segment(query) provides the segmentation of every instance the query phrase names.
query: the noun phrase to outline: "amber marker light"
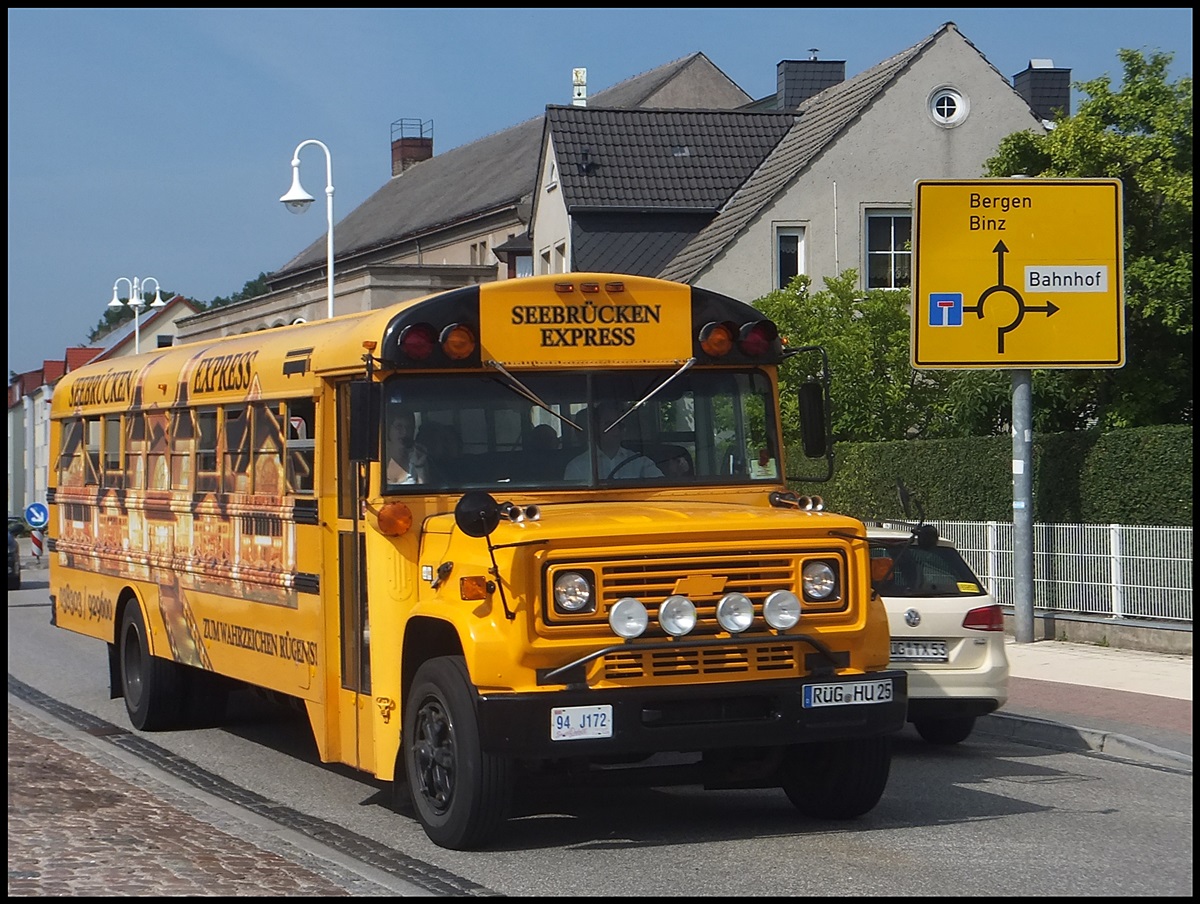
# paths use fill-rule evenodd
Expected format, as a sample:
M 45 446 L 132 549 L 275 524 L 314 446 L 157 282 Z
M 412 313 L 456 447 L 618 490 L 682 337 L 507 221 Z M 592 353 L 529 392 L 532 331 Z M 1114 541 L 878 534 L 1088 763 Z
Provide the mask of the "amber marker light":
M 448 358 L 458 361 L 470 357 L 476 349 L 476 341 L 474 333 L 467 325 L 455 323 L 446 327 L 442 332 L 440 337 L 441 347 Z
M 486 577 L 482 575 L 472 575 L 460 578 L 460 597 L 464 600 L 485 600 L 488 596 L 487 588 L 488 582 Z
M 384 504 L 377 514 L 378 530 L 386 536 L 403 536 L 411 527 L 413 518 L 411 510 L 405 503 L 392 501 Z
M 729 324 L 710 322 L 701 329 L 699 336 L 701 348 L 710 357 L 719 358 L 727 354 L 733 346 L 734 340 L 734 332 Z
M 569 294 L 575 292 L 575 287 L 573 283 L 567 282 L 556 282 L 554 285 L 554 290 L 559 293 Z

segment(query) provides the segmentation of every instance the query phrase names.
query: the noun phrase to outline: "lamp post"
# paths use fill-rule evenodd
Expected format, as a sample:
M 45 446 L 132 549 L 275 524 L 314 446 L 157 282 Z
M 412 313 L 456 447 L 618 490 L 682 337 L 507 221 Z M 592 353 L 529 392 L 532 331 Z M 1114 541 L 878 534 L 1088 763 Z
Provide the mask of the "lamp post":
M 114 282 L 112 299 L 107 306 L 111 308 L 119 308 L 127 305 L 134 310 L 135 328 L 135 354 L 140 354 L 140 313 L 145 306 L 145 302 L 142 292 L 149 281 L 154 281 L 156 286 L 155 297 L 149 307 L 158 308 L 165 306 L 166 302 L 162 300 L 159 281 L 153 276 L 140 279 L 136 277 L 132 278 L 120 277 Z M 127 302 L 122 302 L 118 295 L 118 285 L 123 281 L 130 284 L 130 294 Z
M 327 299 L 328 317 L 334 317 L 334 253 L 333 230 L 334 225 L 333 202 L 334 187 L 332 181 L 332 170 L 331 155 L 327 146 L 319 140 L 309 139 L 300 143 L 295 150 L 291 163 L 293 171 L 292 187 L 280 199 L 292 213 L 303 214 L 315 199 L 302 188 L 299 176 L 300 150 L 310 144 L 319 146 L 325 152 L 327 175 L 326 195 L 327 199 Z

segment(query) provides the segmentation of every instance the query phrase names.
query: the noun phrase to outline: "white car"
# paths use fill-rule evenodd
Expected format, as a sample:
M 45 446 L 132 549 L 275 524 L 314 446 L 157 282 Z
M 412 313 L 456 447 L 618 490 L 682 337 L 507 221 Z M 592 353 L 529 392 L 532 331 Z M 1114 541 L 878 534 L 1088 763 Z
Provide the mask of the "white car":
M 867 526 L 871 551 L 873 588 L 881 597 L 888 614 L 891 641 L 890 668 L 907 671 L 909 701 L 908 718 L 922 738 L 931 743 L 945 745 L 960 743 L 972 733 L 976 718 L 994 711 L 1006 704 L 1009 673 L 1002 610 L 951 542 L 939 538 L 935 527 L 925 524 L 914 530 Z

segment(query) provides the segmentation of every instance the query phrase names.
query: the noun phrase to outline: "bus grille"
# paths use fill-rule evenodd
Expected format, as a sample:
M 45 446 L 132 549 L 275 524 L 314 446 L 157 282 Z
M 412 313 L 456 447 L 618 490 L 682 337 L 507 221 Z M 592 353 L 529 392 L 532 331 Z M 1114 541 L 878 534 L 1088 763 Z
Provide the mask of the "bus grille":
M 673 679 L 688 681 L 704 676 L 715 677 L 751 673 L 784 677 L 799 676 L 801 672 L 797 657 L 797 643 L 765 643 L 751 646 L 710 647 L 673 650 L 624 651 L 607 655 L 603 660 L 604 679 L 612 681 L 625 681 L 647 679 L 668 682 Z

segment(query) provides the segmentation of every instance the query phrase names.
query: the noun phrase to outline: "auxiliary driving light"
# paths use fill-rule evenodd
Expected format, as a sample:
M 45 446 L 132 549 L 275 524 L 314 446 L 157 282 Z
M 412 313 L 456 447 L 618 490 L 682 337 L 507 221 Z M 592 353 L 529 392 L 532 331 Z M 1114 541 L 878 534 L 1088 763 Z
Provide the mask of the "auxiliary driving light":
M 780 631 L 789 629 L 798 623 L 800 616 L 801 608 L 799 599 L 793 592 L 786 590 L 777 590 L 768 595 L 764 601 L 763 610 L 764 617 L 770 627 Z
M 658 620 L 664 631 L 672 636 L 679 637 L 689 633 L 696 627 L 697 617 L 695 605 L 687 597 L 679 595 L 672 595 L 660 604 L 658 612 Z
M 610 627 L 615 634 L 626 639 L 633 639 L 644 633 L 648 625 L 648 614 L 644 605 L 637 599 L 630 597 L 625 597 L 620 599 L 611 607 L 608 618 Z
M 752 601 L 743 593 L 727 593 L 718 603 L 716 609 L 716 617 L 722 628 L 731 634 L 738 634 L 748 629 L 754 620 L 754 610 Z

